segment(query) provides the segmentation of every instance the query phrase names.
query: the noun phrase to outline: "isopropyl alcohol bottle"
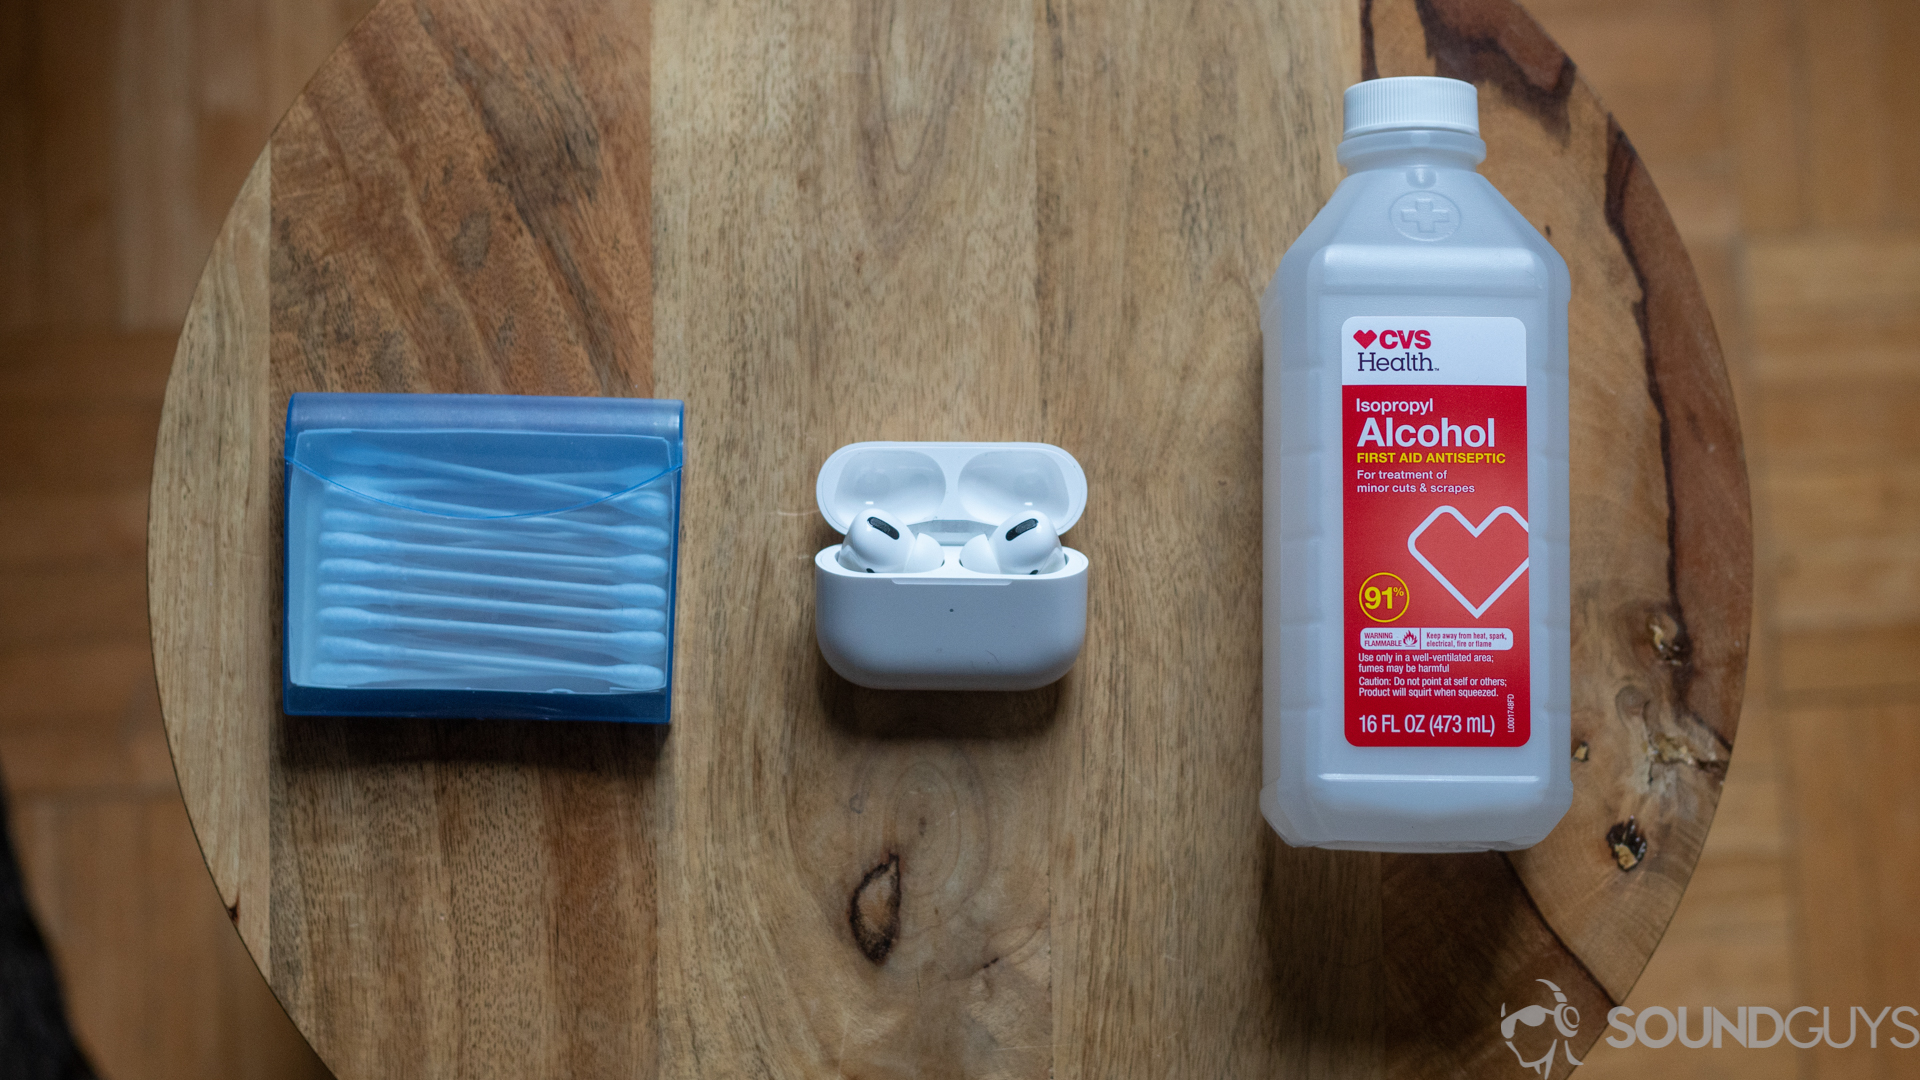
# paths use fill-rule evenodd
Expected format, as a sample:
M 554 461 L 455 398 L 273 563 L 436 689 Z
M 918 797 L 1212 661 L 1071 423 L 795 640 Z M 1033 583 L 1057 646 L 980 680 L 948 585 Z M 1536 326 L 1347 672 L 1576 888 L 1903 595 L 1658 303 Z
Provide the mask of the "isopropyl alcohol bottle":
M 1424 77 L 1372 80 L 1347 89 L 1340 161 L 1350 173 L 1287 254 L 1264 298 L 1264 747 L 1262 813 L 1289 844 L 1396 851 L 1526 848 L 1546 836 L 1570 805 L 1570 704 L 1567 266 L 1546 240 L 1474 169 L 1485 157 L 1473 84 Z

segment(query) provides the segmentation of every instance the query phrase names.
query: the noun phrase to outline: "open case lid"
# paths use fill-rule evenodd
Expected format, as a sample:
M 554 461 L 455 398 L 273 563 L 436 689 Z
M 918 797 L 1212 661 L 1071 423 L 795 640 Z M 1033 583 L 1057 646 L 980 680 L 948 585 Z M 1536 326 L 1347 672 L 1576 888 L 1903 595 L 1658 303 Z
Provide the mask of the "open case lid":
M 1057 446 L 1039 443 L 991 442 L 862 442 L 841 447 L 825 461 L 817 477 L 816 496 L 823 517 L 844 535 L 860 509 L 871 506 L 886 509 L 911 526 L 931 521 L 978 522 L 989 528 L 1022 509 L 1042 509 L 1053 521 L 1057 532 L 1064 533 L 1082 516 L 1088 491 L 1085 475 L 1075 457 Z
M 292 395 L 288 410 L 285 453 L 288 464 L 373 501 L 436 516 L 481 519 L 537 516 L 580 508 L 644 487 L 682 467 L 682 402 L 663 399 L 404 394 L 303 393 Z

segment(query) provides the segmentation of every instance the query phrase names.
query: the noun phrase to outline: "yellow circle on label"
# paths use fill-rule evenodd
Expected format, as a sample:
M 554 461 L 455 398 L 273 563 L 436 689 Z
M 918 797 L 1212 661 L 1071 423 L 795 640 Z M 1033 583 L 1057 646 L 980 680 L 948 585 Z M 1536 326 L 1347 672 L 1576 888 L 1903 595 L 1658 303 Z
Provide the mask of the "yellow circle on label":
M 1379 572 L 1368 577 L 1362 584 L 1356 598 L 1365 617 L 1377 623 L 1389 623 L 1397 620 L 1405 614 L 1410 603 L 1410 590 L 1405 581 L 1395 574 L 1387 572 Z

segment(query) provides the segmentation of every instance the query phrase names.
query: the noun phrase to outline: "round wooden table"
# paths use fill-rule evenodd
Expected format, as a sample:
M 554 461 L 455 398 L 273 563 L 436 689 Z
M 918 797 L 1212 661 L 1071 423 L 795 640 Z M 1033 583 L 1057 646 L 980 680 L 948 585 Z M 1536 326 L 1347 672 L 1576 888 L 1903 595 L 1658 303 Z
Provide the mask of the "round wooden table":
M 1582 1057 L 1651 954 L 1686 885 L 1711 820 L 1737 727 L 1751 592 L 1748 492 L 1730 387 L 1688 258 L 1638 157 L 1555 44 L 1508 0 L 1227 0 L 1207 5 L 1035 3 L 773 5 L 675 0 L 387 0 L 338 49 L 279 127 L 236 202 L 191 309 L 168 392 L 151 502 L 151 614 L 168 737 L 198 838 L 239 934 L 300 1028 L 340 1077 L 879 1077 L 1517 1076 L 1547 1045 L 1549 1027 L 1502 1039 L 1500 1017 L 1562 991 L 1580 1014 L 1565 1054 Z M 1363 76 L 1438 72 L 1479 83 L 1490 178 L 1564 253 L 1573 271 L 1574 807 L 1547 842 L 1518 854 L 1400 856 L 1287 849 L 1259 818 L 1260 294 L 1286 248 L 1336 185 L 1340 90 Z M 687 401 L 688 437 L 673 726 L 291 718 L 278 712 L 282 416 L 289 393 L 303 389 L 654 395 Z M 855 689 L 827 670 L 812 639 L 810 555 L 834 538 L 814 508 L 814 472 L 836 446 L 861 439 L 1040 440 L 1066 446 L 1086 467 L 1092 496 L 1071 541 L 1093 560 L 1089 636 L 1077 668 L 1046 690 L 998 695 L 886 693 Z

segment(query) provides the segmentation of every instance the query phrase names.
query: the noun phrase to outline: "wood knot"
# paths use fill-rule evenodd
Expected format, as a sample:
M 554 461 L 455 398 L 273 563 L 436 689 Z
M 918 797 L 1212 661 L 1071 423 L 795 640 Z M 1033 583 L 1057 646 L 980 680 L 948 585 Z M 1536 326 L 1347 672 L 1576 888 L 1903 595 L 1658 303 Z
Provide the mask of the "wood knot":
M 1645 858 L 1648 850 L 1648 841 L 1638 829 L 1636 818 L 1630 815 L 1626 821 L 1616 824 L 1608 831 L 1606 838 L 1615 860 L 1623 872 L 1631 870 Z
M 1706 758 L 1699 757 L 1688 743 L 1661 732 L 1653 732 L 1648 737 L 1648 752 L 1653 762 L 1659 764 L 1688 766 L 1718 775 L 1725 773 L 1726 763 L 1710 752 Z
M 1668 611 L 1657 611 L 1648 618 L 1647 633 L 1654 652 L 1661 661 L 1672 666 L 1680 666 L 1686 663 L 1690 654 L 1690 645 L 1684 628 Z
M 895 943 L 899 932 L 900 904 L 900 860 L 898 854 L 889 854 L 885 860 L 868 870 L 852 894 L 849 909 L 849 923 L 856 945 L 867 959 L 876 965 L 884 963 Z

